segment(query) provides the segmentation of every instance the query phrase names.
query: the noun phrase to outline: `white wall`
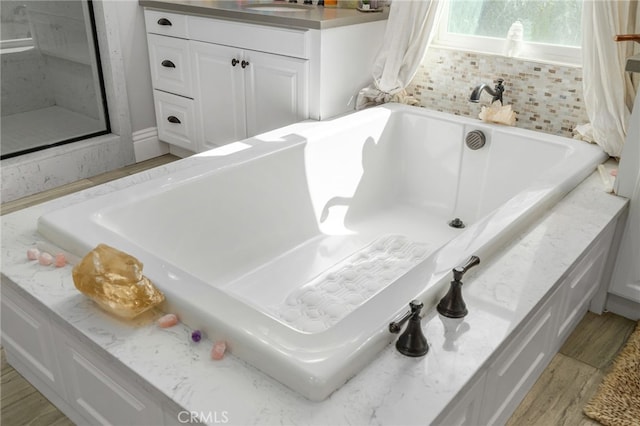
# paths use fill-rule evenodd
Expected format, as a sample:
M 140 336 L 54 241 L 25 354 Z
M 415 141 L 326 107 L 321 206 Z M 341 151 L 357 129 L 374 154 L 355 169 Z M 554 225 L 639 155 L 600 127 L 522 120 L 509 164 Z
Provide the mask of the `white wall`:
M 629 124 L 626 142 L 623 148 L 616 185 L 617 193 L 630 199 L 629 214 L 623 231 L 617 256 L 609 292 L 623 298 L 619 300 L 609 298 L 607 307 L 610 311 L 621 314 L 633 320 L 640 319 L 640 266 L 637 261 L 640 257 L 640 91 L 636 96 L 635 102 Z M 636 302 L 633 305 L 630 301 Z M 610 305 L 615 302 L 615 306 Z
M 156 126 L 153 103 L 151 78 L 150 74 L 148 56 L 145 26 L 144 22 L 143 9 L 136 0 L 106 0 L 115 3 L 117 12 L 120 38 L 122 42 L 122 54 L 131 118 L 131 126 L 133 133 L 147 128 Z

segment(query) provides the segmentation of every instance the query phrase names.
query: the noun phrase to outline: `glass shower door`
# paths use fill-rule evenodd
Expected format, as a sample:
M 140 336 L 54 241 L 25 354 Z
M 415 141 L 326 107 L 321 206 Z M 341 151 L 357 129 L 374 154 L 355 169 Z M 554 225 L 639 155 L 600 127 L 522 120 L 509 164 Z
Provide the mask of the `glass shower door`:
M 1 26 L 0 54 L 2 71 L 1 82 L 0 150 L 2 159 L 88 138 L 110 132 L 97 44 L 92 4 L 87 0 L 56 1 L 12 0 L 1 0 L 0 4 Z

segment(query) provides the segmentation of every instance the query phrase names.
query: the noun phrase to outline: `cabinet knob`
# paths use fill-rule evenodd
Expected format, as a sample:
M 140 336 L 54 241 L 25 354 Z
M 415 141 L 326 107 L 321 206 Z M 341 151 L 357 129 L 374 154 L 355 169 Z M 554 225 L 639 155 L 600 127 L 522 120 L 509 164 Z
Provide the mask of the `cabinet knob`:
M 247 67 L 248 65 L 249 67 L 249 62 L 244 60 L 243 61 L 242 59 L 241 66 L 243 69 Z
M 179 124 L 182 122 L 176 117 L 174 116 L 169 116 L 167 119 L 170 123 Z
M 172 61 L 168 60 L 163 60 L 161 63 L 162 66 L 170 68 L 176 68 L 175 64 Z
M 234 58 L 233 58 L 231 62 L 232 66 L 234 66 L 235 67 L 240 61 Z
M 172 26 L 172 22 L 165 18 L 161 18 L 157 21 L 158 25 L 165 26 Z

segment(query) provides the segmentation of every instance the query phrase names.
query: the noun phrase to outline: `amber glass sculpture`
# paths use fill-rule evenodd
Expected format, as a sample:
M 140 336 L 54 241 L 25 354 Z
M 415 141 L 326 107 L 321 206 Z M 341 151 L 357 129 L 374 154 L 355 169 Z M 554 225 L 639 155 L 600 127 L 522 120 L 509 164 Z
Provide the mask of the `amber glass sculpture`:
M 100 244 L 92 250 L 73 268 L 72 275 L 76 288 L 94 301 L 105 310 L 119 317 L 130 319 L 155 306 L 164 301 L 164 296 L 142 272 L 143 264 L 137 259 L 130 255 L 105 244 Z

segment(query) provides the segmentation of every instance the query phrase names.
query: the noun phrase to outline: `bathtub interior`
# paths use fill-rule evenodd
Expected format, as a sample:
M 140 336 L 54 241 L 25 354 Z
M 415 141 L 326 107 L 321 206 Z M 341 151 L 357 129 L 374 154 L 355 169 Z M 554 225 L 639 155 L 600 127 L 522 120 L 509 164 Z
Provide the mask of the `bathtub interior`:
M 302 143 L 143 193 L 131 192 L 92 213 L 92 223 L 148 252 L 300 332 L 311 333 L 328 330 L 463 231 L 447 226 L 452 217 L 462 217 L 467 227 L 527 187 L 536 177 L 558 164 L 571 150 L 563 145 L 510 137 L 489 126 L 408 113 L 392 113 L 383 109 L 352 120 L 338 120 L 334 126 L 305 133 Z M 481 128 L 487 136 L 487 146 L 475 152 L 465 147 L 462 141 L 467 131 Z

